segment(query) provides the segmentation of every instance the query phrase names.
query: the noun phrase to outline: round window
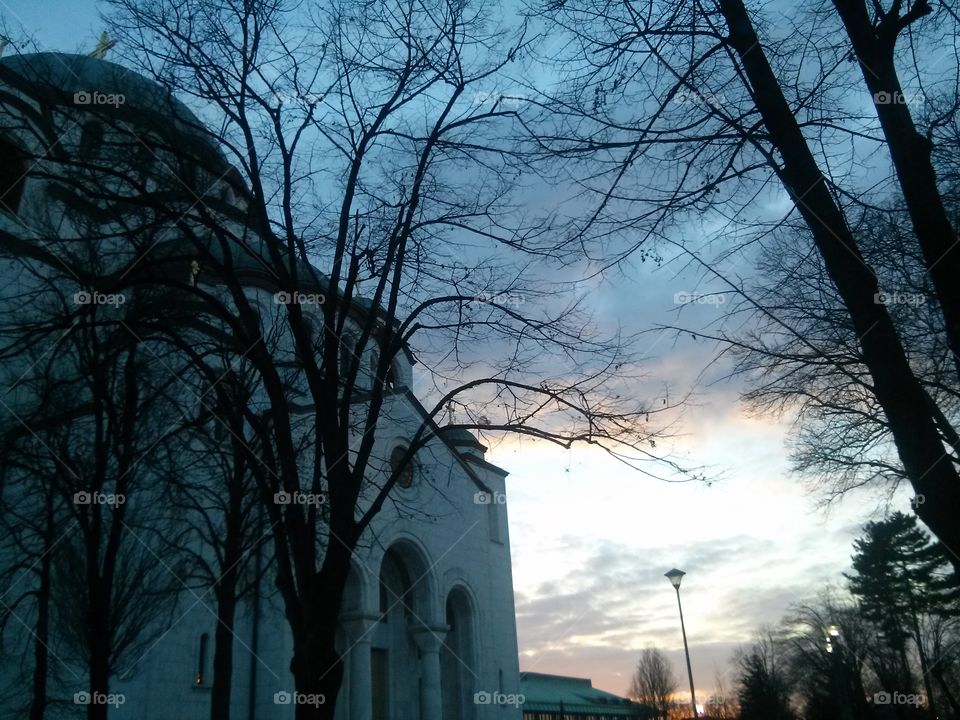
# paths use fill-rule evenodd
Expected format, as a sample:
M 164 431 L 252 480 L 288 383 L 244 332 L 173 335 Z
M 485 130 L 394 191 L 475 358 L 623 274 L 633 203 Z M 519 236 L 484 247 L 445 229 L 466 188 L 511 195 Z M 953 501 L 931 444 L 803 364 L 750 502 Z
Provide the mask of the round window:
M 402 488 L 409 488 L 413 484 L 415 468 L 414 459 L 410 459 L 403 468 L 397 477 L 396 484 Z M 396 472 L 403 462 L 408 450 L 406 447 L 398 446 L 392 451 L 390 461 L 392 471 Z

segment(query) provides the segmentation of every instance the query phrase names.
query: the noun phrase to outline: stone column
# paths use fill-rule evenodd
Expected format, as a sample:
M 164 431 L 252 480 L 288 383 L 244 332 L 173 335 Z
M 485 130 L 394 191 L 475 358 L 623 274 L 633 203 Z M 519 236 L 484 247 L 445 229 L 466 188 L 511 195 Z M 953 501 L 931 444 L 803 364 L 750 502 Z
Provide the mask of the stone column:
M 353 720 L 371 720 L 372 716 L 371 642 L 372 630 L 375 626 L 377 618 L 369 616 L 359 616 L 347 619 L 343 623 L 347 634 L 349 674 L 349 717 Z
M 442 697 L 440 657 L 439 652 L 448 628 L 444 625 L 435 627 L 421 627 L 413 630 L 413 635 L 421 654 L 421 716 L 422 720 L 442 720 Z

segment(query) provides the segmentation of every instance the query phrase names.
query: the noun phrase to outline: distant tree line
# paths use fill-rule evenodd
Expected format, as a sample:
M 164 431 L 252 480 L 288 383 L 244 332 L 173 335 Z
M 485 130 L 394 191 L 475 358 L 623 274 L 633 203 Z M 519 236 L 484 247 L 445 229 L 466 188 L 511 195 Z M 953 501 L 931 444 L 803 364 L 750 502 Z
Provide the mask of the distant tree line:
M 854 545 L 851 573 L 845 575 L 845 591 L 825 591 L 815 599 L 794 605 L 778 626 L 760 628 L 754 643 L 738 652 L 734 660 L 733 691 L 727 692 L 721 677 L 703 706 L 706 718 L 745 720 L 955 720 L 960 717 L 960 584 L 943 547 L 918 526 L 914 516 L 897 512 L 882 520 L 868 523 Z M 640 657 L 629 695 L 653 708 L 660 718 L 689 718 L 687 695 L 680 691 L 667 659 L 658 649 L 647 648 Z

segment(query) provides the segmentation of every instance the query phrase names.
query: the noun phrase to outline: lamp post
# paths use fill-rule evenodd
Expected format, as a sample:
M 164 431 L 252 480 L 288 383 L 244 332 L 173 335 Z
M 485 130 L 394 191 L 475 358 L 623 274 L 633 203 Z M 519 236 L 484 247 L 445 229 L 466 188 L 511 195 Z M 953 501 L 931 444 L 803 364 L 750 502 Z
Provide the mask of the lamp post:
M 676 591 L 679 611 L 687 666 L 693 716 L 694 720 L 698 717 L 696 704 L 694 684 L 690 659 L 681 604 L 679 591 L 682 578 L 685 574 L 684 572 L 675 568 L 664 574 L 670 581 Z

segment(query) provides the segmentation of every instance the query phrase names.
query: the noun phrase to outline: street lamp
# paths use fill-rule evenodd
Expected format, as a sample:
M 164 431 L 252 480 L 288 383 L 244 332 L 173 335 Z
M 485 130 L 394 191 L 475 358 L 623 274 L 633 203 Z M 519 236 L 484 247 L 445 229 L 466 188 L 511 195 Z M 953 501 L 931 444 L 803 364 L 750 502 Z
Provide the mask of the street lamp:
M 680 612 L 681 626 L 684 644 L 690 689 L 692 707 L 694 720 L 698 717 L 693 679 L 690 658 L 685 629 L 679 591 L 682 578 L 685 574 L 684 572 L 675 568 L 669 571 L 665 574 L 675 589 L 677 594 L 678 607 Z

